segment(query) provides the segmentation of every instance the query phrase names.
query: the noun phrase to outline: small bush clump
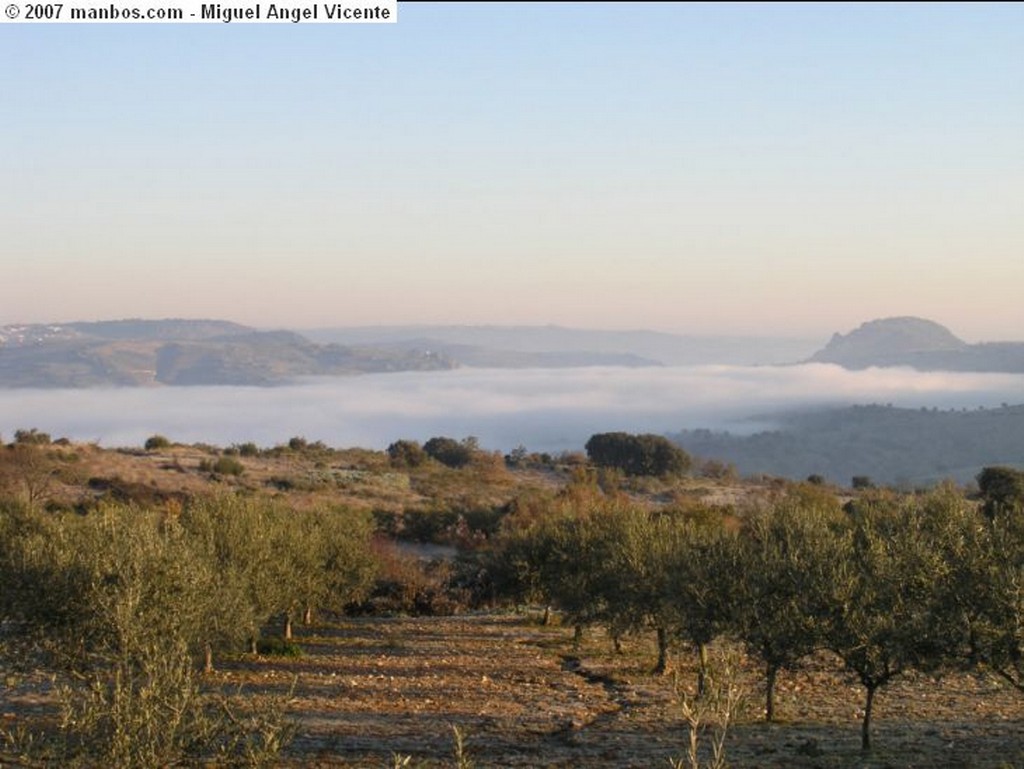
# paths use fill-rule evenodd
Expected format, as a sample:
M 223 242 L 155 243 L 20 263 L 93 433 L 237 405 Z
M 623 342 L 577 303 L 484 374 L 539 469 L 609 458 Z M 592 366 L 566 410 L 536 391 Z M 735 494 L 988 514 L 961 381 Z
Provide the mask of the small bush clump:
M 42 432 L 35 428 L 29 429 L 19 429 L 15 431 L 14 440 L 14 444 L 25 445 L 49 445 L 51 442 L 51 437 L 49 433 Z
M 161 450 L 169 448 L 171 445 L 171 441 L 165 436 L 158 434 L 154 434 L 147 439 L 144 444 L 145 450 L 150 451 Z
M 257 639 L 256 648 L 258 654 L 269 656 L 277 656 L 293 658 L 299 658 L 302 654 L 301 648 L 293 641 L 275 636 Z
M 228 475 L 239 476 L 243 474 L 245 469 L 243 464 L 238 460 L 231 456 L 223 456 L 214 461 L 206 459 L 200 461 L 199 466 L 199 470 L 203 472 L 211 472 L 217 475 Z

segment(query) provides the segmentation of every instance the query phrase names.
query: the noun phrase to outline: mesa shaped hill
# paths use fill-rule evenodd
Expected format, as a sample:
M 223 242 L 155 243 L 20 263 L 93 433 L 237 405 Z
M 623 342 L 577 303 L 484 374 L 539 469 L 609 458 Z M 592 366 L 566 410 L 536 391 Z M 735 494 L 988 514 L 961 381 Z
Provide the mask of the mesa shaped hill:
M 970 344 L 958 338 L 947 328 L 936 322 L 916 317 L 894 317 L 869 321 L 845 335 L 836 333 L 825 347 L 814 354 L 808 362 L 833 363 L 848 369 L 861 369 L 872 367 L 908 366 L 923 371 L 958 371 L 1024 373 L 1024 343 L 1013 342 Z

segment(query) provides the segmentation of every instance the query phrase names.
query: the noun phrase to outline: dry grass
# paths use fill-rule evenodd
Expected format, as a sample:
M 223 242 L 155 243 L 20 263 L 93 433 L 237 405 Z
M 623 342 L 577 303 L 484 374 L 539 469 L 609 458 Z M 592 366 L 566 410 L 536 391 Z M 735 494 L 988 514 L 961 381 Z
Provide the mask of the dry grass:
M 234 456 L 245 469 L 240 476 L 219 475 L 200 468 L 222 454 L 218 447 L 176 445 L 148 452 L 140 448 L 106 449 L 90 444 L 44 447 L 54 458 L 59 458 L 60 478 L 49 491 L 48 500 L 69 507 L 86 504 L 106 494 L 115 494 L 147 504 L 209 493 L 232 491 L 284 499 L 295 508 L 308 509 L 326 504 L 397 513 L 405 510 L 476 509 L 500 507 L 524 492 L 557 490 L 571 481 L 570 469 L 506 469 L 496 456 L 486 455 L 480 461 L 458 471 L 432 462 L 416 468 L 393 468 L 384 453 L 360 449 L 264 452 L 254 457 Z M 763 484 L 684 478 L 669 482 L 652 480 L 645 486 L 625 490 L 636 502 L 656 506 L 698 500 L 706 504 L 735 505 L 764 492 Z

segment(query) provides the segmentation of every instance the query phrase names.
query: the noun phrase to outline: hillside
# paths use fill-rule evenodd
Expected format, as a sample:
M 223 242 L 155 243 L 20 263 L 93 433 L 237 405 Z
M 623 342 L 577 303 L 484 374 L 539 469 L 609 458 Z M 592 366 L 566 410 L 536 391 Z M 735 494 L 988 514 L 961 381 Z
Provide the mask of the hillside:
M 644 330 L 613 330 L 579 329 L 549 325 L 545 326 L 377 326 L 316 329 L 305 331 L 305 335 L 316 341 L 346 344 L 365 344 L 403 349 L 428 349 L 441 351 L 462 365 L 496 367 L 562 367 L 592 365 L 662 365 L 671 366 L 713 364 L 762 365 L 787 363 L 806 357 L 817 344 L 816 340 L 784 337 L 756 337 L 717 335 L 686 335 Z
M 440 511 L 470 511 L 497 515 L 516 496 L 556 490 L 571 483 L 582 462 L 582 455 L 555 457 L 531 455 L 518 467 L 507 466 L 500 454 L 479 449 L 470 465 L 455 470 L 433 460 L 414 467 L 392 464 L 386 452 L 359 448 L 334 448 L 296 436 L 284 444 L 263 448 L 250 444 L 229 447 L 172 443 L 147 450 L 141 447 L 106 448 L 90 443 L 75 443 L 53 436 L 56 440 L 38 446 L 48 460 L 33 468 L 42 483 L 41 497 L 54 509 L 87 509 L 104 500 L 137 502 L 143 505 L 234 491 L 249 497 L 285 498 L 296 510 L 341 505 L 351 509 L 369 510 L 380 516 L 424 515 L 444 518 Z M 636 500 L 655 505 L 666 496 L 728 503 L 763 491 L 759 483 L 682 477 L 663 481 L 650 479 L 623 486 Z M 23 484 L 14 477 L 25 469 L 4 463 L 13 456 L 0 442 L 0 492 L 24 492 Z M 214 467 L 220 458 L 237 462 L 237 471 L 217 471 Z M 403 537 L 421 539 L 407 520 Z
M 601 621 L 575 631 L 567 611 L 556 606 L 550 623 L 543 622 L 543 604 L 467 610 L 447 596 L 467 595 L 457 576 L 486 574 L 477 559 L 508 513 L 529 516 L 545 508 L 531 506 L 547 492 L 581 482 L 580 467 L 567 460 L 540 468 L 509 468 L 485 451 L 458 471 L 430 461 L 410 468 L 391 463 L 384 452 L 333 449 L 297 438 L 272 448 L 162 444 L 154 448 L 101 449 L 89 444 L 50 443 L 28 430 L 19 449 L 0 447 L 0 460 L 43 455 L 60 467 L 54 476 L 43 465 L 20 463 L 16 476 L 0 476 L 19 497 L 43 475 L 54 482 L 35 502 L 46 506 L 45 521 L 114 521 L 112 506 L 101 516 L 88 513 L 100 500 L 137 502 L 129 518 L 141 528 L 147 506 L 161 509 L 160 524 L 177 533 L 187 495 L 234 491 L 245 500 L 263 494 L 283 500 L 296 518 L 302 510 L 317 509 L 326 517 L 371 510 L 379 531 L 372 544 L 383 573 L 377 580 L 377 597 L 427 596 L 431 603 L 398 609 L 318 610 L 295 628 L 289 643 L 271 644 L 281 630 L 279 616 L 264 625 L 256 652 L 225 651 L 201 678 L 201 691 L 221 712 L 255 714 L 245 728 L 287 737 L 271 765 L 281 767 L 481 766 L 494 767 L 640 767 L 682 765 L 690 734 L 683 704 L 694 703 L 700 653 L 680 638 L 670 652 L 671 675 L 655 674 L 656 637 L 649 627 L 625 634 L 616 646 Z M 776 724 L 764 720 L 764 663 L 724 632 L 707 646 L 713 677 L 742 696 L 730 714 L 726 755 L 736 769 L 814 769 L 818 767 L 1003 767 L 1020 754 L 1019 727 L 1024 700 L 1012 686 L 984 669 L 908 670 L 878 692 L 873 729 L 877 748 L 862 752 L 858 724 L 863 688 L 837 655 L 822 650 L 802 657 L 799 666 L 780 670 L 775 685 Z M 39 644 L 19 620 L 0 622 L 0 639 L 17 664 L 8 664 L 0 691 L 0 765 L 43 767 L 71 728 L 60 717 L 64 700 L 93 681 L 77 671 L 36 665 L 41 656 L 14 657 L 26 640 Z M 662 482 L 647 478 L 629 493 L 659 507 L 706 499 L 709 491 L 739 491 L 765 502 L 781 491 L 783 484 L 730 483 L 683 478 Z M 212 472 L 205 464 L 235 459 L 240 473 Z M 215 761 L 163 761 L 142 766 L 213 766 Z M 127 568 L 102 581 L 105 590 L 135 575 Z M 712 687 L 708 724 L 723 713 Z M 696 733 L 704 755 L 715 733 L 710 729 Z M 584 483 L 572 491 L 583 500 L 600 492 Z M 438 552 L 461 554 L 462 559 L 430 561 Z M 122 765 L 83 760 L 74 765 Z
M 846 335 L 836 333 L 825 347 L 810 357 L 810 362 L 834 363 L 849 369 L 861 369 L 869 367 L 909 366 L 922 371 L 936 370 L 1015 373 L 1024 372 L 1024 343 L 1013 342 L 969 344 L 958 338 L 948 328 L 929 320 L 912 317 L 897 317 L 868 321 Z
M 272 385 L 284 383 L 296 377 L 394 371 L 444 369 L 453 367 L 452 361 L 437 353 L 315 343 L 290 331 L 261 331 L 221 320 L 130 320 L 87 323 L 15 325 L 0 327 L 0 387 L 39 388 L 164 385 Z
M 921 485 L 951 478 L 963 483 L 971 482 L 982 467 L 989 465 L 1024 465 L 1024 405 L 969 411 L 944 411 L 869 405 L 846 408 L 792 413 L 773 418 L 778 428 L 745 436 L 707 430 L 687 430 L 672 434 L 671 438 L 692 454 L 734 464 L 743 475 L 762 474 L 800 479 L 816 473 L 834 482 L 848 484 L 854 475 L 869 476 L 875 483 Z

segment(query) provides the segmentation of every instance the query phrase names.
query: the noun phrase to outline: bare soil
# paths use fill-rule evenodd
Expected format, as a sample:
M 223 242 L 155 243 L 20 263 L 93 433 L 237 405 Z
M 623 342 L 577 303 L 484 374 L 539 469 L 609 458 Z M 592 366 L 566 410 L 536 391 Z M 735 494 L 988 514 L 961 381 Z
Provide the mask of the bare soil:
M 675 657 L 673 675 L 651 676 L 654 652 L 648 637 L 627 639 L 618 655 L 603 631 L 588 630 L 579 649 L 573 647 L 571 628 L 541 625 L 536 614 L 489 614 L 428 618 L 357 618 L 296 629 L 303 655 L 298 658 L 240 656 L 222 661 L 206 685 L 251 697 L 282 697 L 297 733 L 277 764 L 282 767 L 454 767 L 453 726 L 461 730 L 469 760 L 476 767 L 669 767 L 669 758 L 684 758 L 689 732 L 680 707 L 680 692 L 692 694 L 696 677 L 696 655 L 684 648 Z M 864 693 L 831 656 L 821 653 L 800 670 L 779 676 L 776 724 L 763 720 L 763 681 L 758 669 L 743 657 L 736 680 L 747 695 L 747 706 L 726 737 L 726 756 L 729 766 L 802 769 L 997 768 L 1024 766 L 1024 696 L 985 672 L 957 673 L 937 678 L 914 673 L 896 681 L 877 695 L 871 754 L 860 751 L 860 724 Z M 53 719 L 55 704 L 48 677 L 7 673 L 0 681 L 0 726 L 7 733 L 24 733 Z M 707 760 L 710 732 L 700 735 L 701 758 Z M 738 652 L 721 646 L 714 653 Z
M 653 650 L 647 638 L 628 639 L 621 654 L 614 653 L 609 639 L 597 629 L 587 633 L 579 650 L 573 648 L 570 628 L 540 626 L 535 616 L 479 615 L 447 618 L 356 619 L 299 631 L 304 655 L 297 660 L 239 659 L 223 666 L 218 678 L 224 683 L 244 684 L 255 692 L 292 693 L 288 710 L 299 728 L 280 765 L 291 767 L 393 767 L 396 757 L 412 756 L 412 766 L 454 766 L 452 726 L 461 729 L 469 756 L 477 767 L 665 767 L 685 754 L 689 732 L 680 709 L 679 692 L 694 689 L 696 656 L 686 649 L 676 656 L 674 675 L 652 676 Z M 745 660 L 736 679 L 747 694 L 748 707 L 726 737 L 726 758 L 732 767 L 906 767 L 1024 767 L 1024 696 L 985 673 L 951 673 L 939 679 L 917 673 L 896 681 L 877 696 L 871 754 L 860 751 L 860 729 L 864 692 L 831 656 L 822 653 L 800 671 L 780 675 L 775 724 L 763 720 L 763 683 L 758 669 Z M 710 734 L 701 737 L 701 751 L 707 751 Z

